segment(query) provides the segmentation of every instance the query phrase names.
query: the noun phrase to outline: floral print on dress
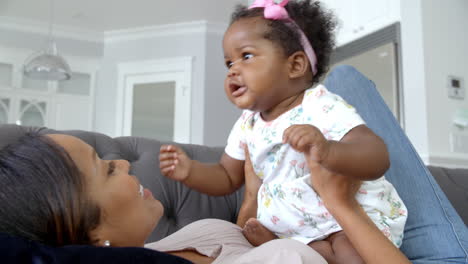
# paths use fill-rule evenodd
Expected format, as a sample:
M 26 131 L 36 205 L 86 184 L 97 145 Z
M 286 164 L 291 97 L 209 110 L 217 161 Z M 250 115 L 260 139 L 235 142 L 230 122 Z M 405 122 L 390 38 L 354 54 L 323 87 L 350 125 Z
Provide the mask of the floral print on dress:
M 302 219 L 299 220 L 299 226 L 302 227 L 306 226 L 311 227 L 315 229 L 317 229 L 317 222 L 316 222 L 312 213 L 309 213 L 307 209 L 303 207 L 301 208 L 299 208 L 294 205 L 293 206 L 302 213 Z
M 301 200 L 304 192 L 306 191 L 300 188 L 291 188 L 291 194 L 298 199 Z
M 273 187 L 273 192 L 272 196 L 277 197 L 279 199 L 284 199 L 286 195 L 285 194 L 284 190 L 282 189 L 281 185 L 277 184 L 276 183 Z
M 293 178 L 299 178 L 306 174 L 307 170 L 306 163 L 305 161 L 299 162 L 297 161 L 299 160 L 292 160 L 289 162 L 292 167 L 293 168 L 295 177 Z

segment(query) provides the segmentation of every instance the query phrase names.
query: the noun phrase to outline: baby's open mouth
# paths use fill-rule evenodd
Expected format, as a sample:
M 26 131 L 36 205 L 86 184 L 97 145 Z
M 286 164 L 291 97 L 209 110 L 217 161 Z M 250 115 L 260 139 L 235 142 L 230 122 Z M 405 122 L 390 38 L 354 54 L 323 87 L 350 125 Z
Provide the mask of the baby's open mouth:
M 242 85 L 234 84 L 236 83 L 232 83 L 229 85 L 231 92 L 232 96 L 237 97 L 242 95 L 247 89 L 247 87 Z

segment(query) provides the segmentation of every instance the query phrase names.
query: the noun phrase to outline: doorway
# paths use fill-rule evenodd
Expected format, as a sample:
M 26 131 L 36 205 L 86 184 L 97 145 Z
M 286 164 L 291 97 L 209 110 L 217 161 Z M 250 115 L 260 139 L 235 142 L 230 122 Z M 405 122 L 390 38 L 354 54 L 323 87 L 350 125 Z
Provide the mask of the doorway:
M 117 124 L 116 130 L 119 136 L 136 136 L 156 139 L 163 141 L 175 141 L 181 143 L 190 143 L 191 87 L 192 57 L 124 63 L 118 65 L 119 87 L 118 91 Z

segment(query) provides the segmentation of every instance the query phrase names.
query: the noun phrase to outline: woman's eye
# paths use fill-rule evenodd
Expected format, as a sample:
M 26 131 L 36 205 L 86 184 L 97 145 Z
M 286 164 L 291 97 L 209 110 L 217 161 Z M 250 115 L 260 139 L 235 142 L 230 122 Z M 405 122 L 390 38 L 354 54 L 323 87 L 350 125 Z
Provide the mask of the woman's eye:
M 225 62 L 227 69 L 228 67 L 228 69 L 232 67 L 233 63 L 234 62 L 228 61 Z
M 115 169 L 116 166 L 114 161 L 110 161 L 108 165 L 108 175 L 112 175 L 114 173 Z
M 253 54 L 249 53 L 244 53 L 243 56 L 244 60 L 247 60 L 253 58 Z

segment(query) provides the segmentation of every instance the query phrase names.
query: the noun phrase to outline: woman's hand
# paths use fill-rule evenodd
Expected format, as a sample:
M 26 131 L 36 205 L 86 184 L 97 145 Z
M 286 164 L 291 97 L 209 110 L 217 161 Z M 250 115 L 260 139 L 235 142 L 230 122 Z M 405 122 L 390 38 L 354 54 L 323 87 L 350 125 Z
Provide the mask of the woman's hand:
M 237 221 L 237 225 L 243 228 L 246 222 L 251 218 L 256 218 L 257 214 L 257 197 L 258 191 L 262 183 L 262 181 L 256 174 L 253 167 L 248 150 L 248 148 L 246 145 L 245 150 L 245 162 L 244 166 L 245 182 L 244 199 L 241 206 L 238 217 Z
M 366 263 L 373 264 L 390 264 L 397 263 L 406 264 L 410 262 L 376 226 L 355 199 L 355 195 L 361 186 L 361 181 L 349 176 L 333 172 L 329 170 L 310 157 L 305 153 L 312 177 L 311 178 L 312 185 L 315 190 L 320 196 L 326 207 L 340 225 L 353 246 Z
M 355 196 L 361 185 L 361 181 L 354 179 L 356 178 L 351 177 L 331 171 L 320 164 L 312 158 L 309 157 L 310 154 L 305 153 L 306 159 L 310 170 L 312 187 L 318 193 L 328 210 L 333 214 L 334 209 L 338 207 L 347 206 L 353 207 L 357 204 Z
M 173 145 L 163 145 L 160 149 L 159 160 L 161 173 L 166 176 L 177 181 L 183 181 L 187 179 L 189 175 L 192 161 L 181 148 Z

